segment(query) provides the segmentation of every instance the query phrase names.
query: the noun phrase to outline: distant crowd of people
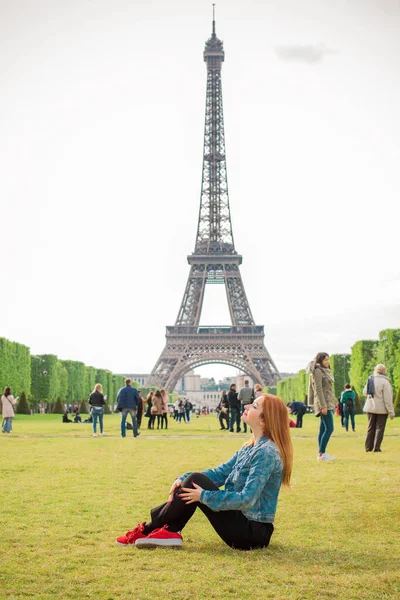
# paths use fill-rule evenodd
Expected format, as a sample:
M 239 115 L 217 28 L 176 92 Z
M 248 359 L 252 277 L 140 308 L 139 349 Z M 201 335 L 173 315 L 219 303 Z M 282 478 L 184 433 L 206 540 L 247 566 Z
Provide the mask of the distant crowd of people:
M 356 395 L 349 382 L 336 403 L 333 387 L 334 378 L 330 369 L 329 354 L 321 352 L 308 364 L 307 371 L 310 375 L 308 400 L 320 422 L 318 437 L 318 460 L 334 460 L 326 451 L 334 426 L 334 413 L 340 416 L 342 426 L 348 431 L 350 426 L 355 433 Z M 173 405 L 169 405 L 167 392 L 163 389 L 150 392 L 145 400 L 142 396 L 141 391 L 132 386 L 132 381 L 127 377 L 124 387 L 119 390 L 117 398 L 117 410 L 121 412 L 121 436 L 125 438 L 127 429 L 131 429 L 134 437 L 139 437 L 143 415 L 148 418 L 148 429 L 168 429 L 168 419 L 169 413 L 179 423 L 190 423 L 193 406 L 188 398 L 178 399 Z M 392 387 L 386 373 L 386 367 L 382 364 L 378 364 L 367 381 L 363 392 L 367 399 L 363 409 L 368 415 L 368 427 L 365 445 L 366 452 L 381 452 L 381 446 L 388 417 L 395 418 Z M 247 431 L 247 422 L 241 418 L 249 405 L 257 398 L 263 394 L 261 385 L 257 384 L 252 388 L 247 379 L 238 393 L 235 384 L 231 384 L 229 391 L 223 390 L 217 409 L 220 429 L 238 433 Z M 101 383 L 97 383 L 89 398 L 90 415 L 83 422 L 77 406 L 69 405 L 62 418 L 63 423 L 91 423 L 93 427 L 93 436 L 97 438 L 97 427 L 104 436 L 103 419 L 106 400 Z M 15 408 L 18 398 L 14 398 L 8 385 L 1 398 L 2 412 L 2 433 L 11 434 Z M 289 415 L 296 415 L 296 423 L 289 418 L 290 427 L 302 428 L 307 407 L 303 401 L 293 401 L 286 404 Z M 126 422 L 129 414 L 132 424 Z M 201 413 L 197 410 L 196 417 Z

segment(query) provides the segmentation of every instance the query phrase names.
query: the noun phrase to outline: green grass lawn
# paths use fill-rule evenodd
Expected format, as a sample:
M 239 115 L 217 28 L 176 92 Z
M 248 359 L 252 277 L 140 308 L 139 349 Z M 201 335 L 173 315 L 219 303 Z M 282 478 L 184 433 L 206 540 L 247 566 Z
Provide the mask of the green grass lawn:
M 190 424 L 177 424 L 170 420 L 170 430 L 149 432 L 144 428 L 139 439 L 119 437 L 119 415 L 105 416 L 105 437 L 92 438 L 91 425 L 62 424 L 60 415 L 16 416 L 12 435 L 0 437 L 0 525 L 0 599 L 79 599 L 120 600 L 129 598 L 174 600 L 197 599 L 371 599 L 400 599 L 399 549 L 400 545 L 400 419 L 389 422 L 381 454 L 364 453 L 365 416 L 357 416 L 357 433 L 346 433 L 335 418 L 336 431 L 327 450 L 338 459 L 332 463 L 316 462 L 316 434 L 319 421 L 307 414 L 303 430 L 292 429 L 295 455 L 292 490 L 281 492 L 272 540 L 269 549 L 249 552 L 234 551 L 223 544 L 199 510 L 183 532 L 184 546 L 182 550 L 160 549 L 149 551 L 115 545 L 115 538 L 148 517 L 148 509 L 166 499 L 169 486 L 176 476 L 187 470 L 201 470 L 227 460 L 248 436 L 220 432 L 215 416 L 201 417 Z

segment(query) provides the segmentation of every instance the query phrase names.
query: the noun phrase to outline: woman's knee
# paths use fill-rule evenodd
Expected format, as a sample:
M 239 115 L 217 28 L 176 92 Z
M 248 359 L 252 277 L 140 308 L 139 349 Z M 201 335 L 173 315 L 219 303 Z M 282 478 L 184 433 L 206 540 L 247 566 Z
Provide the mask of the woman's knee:
M 210 490 L 218 489 L 217 487 L 208 476 L 203 473 L 199 472 L 191 472 L 185 479 L 182 483 L 182 487 L 193 487 L 193 483 L 198 484 L 201 488 Z

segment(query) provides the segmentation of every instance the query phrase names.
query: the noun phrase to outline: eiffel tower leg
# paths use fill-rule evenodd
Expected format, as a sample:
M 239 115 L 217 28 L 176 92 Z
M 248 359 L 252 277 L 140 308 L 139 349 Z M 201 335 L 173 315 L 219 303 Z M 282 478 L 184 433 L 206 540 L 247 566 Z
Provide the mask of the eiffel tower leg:
M 196 264 L 191 266 L 190 272 L 181 305 L 176 322 L 176 325 L 180 325 L 197 326 L 200 320 L 201 311 L 203 303 L 206 279 L 207 274 L 206 272 L 205 265 L 200 264 Z
M 231 265 L 225 265 L 225 283 L 228 302 L 230 312 L 233 325 L 253 325 L 254 321 L 247 298 L 238 265 Z

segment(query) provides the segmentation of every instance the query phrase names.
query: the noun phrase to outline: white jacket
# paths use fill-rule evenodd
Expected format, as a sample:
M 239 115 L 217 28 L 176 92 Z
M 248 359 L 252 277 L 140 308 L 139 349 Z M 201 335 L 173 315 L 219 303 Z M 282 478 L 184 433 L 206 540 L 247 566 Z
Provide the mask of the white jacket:
M 364 388 L 363 393 L 367 398 L 363 409 L 365 413 L 382 414 L 389 414 L 390 416 L 394 416 L 393 395 L 392 387 L 388 378 L 386 375 L 378 374 L 380 375 L 374 375 L 374 383 L 375 391 L 374 396 L 367 396 L 367 384 Z
M 2 406 L 2 414 L 3 418 L 13 418 L 14 416 L 14 406 L 16 405 L 16 401 L 12 395 L 7 396 L 6 398 L 3 394 L 1 398 Z

